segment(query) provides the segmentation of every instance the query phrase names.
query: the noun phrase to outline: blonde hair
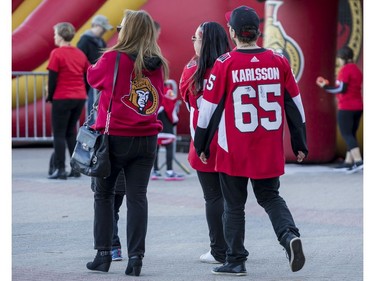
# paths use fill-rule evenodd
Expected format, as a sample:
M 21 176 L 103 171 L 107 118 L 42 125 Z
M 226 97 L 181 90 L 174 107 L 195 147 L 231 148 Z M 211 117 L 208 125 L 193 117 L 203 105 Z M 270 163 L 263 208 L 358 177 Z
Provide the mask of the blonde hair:
M 58 35 L 62 37 L 64 41 L 69 42 L 72 40 L 75 34 L 75 30 L 74 26 L 71 23 L 67 22 L 62 22 L 55 25 L 54 24 L 54 29 L 57 33 Z
M 146 69 L 144 58 L 148 57 L 159 57 L 162 63 L 164 74 L 164 79 L 168 79 L 169 71 L 167 61 L 163 56 L 157 43 L 156 32 L 153 19 L 151 17 L 146 11 L 142 10 L 137 11 L 126 9 L 124 15 L 123 25 L 119 33 L 117 43 L 109 50 L 115 50 L 120 52 L 124 52 L 130 55 L 137 55 L 135 62 L 134 71 L 137 78 L 142 77 L 142 69 Z

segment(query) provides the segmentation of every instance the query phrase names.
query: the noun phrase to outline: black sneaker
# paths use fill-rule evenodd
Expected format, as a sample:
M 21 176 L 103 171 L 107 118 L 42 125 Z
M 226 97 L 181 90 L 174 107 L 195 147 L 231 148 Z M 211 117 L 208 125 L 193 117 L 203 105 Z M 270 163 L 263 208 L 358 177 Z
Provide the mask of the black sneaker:
M 353 165 L 352 163 L 344 162 L 334 167 L 335 171 L 346 171 L 352 167 Z
M 230 263 L 226 262 L 225 264 L 219 267 L 213 268 L 211 272 L 214 274 L 219 275 L 226 275 L 239 276 L 243 276 L 247 275 L 246 267 L 244 262 L 234 263 Z
M 283 246 L 286 251 L 289 260 L 289 264 L 293 273 L 294 272 L 301 270 L 304 265 L 305 261 L 305 257 L 303 252 L 301 239 L 292 233 L 288 231 L 281 237 L 280 244 Z
M 353 165 L 345 172 L 348 174 L 352 174 L 357 172 L 361 170 L 363 170 L 363 161 L 357 161 L 359 162 L 355 162 L 354 165 Z

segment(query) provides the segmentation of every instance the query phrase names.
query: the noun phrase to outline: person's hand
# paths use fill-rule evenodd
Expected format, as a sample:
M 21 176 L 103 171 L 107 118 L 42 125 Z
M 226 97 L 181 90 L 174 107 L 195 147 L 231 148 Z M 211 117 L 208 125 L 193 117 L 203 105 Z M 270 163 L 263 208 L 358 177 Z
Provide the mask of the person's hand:
M 207 158 L 204 152 L 203 151 L 200 155 L 200 157 L 199 157 L 202 162 L 202 163 L 207 164 Z
M 297 160 L 297 162 L 301 163 L 304 159 L 306 156 L 302 151 L 298 151 Z
M 329 82 L 327 79 L 326 79 L 320 76 L 318 78 L 317 76 L 316 83 L 317 85 L 322 88 L 330 83 Z
M 173 90 L 169 89 L 168 89 L 164 96 L 167 98 L 171 100 L 175 100 L 177 97 L 174 92 Z

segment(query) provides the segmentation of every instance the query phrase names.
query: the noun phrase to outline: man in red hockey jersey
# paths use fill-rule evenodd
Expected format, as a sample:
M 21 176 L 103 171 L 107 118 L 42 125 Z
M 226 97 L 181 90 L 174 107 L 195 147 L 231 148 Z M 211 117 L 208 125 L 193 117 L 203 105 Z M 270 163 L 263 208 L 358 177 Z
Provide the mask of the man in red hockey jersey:
M 216 158 L 216 169 L 220 174 L 220 181 L 225 203 L 223 221 L 225 238 L 229 248 L 227 252 L 225 265 L 212 269 L 213 274 L 247 275 L 245 264 L 248 253 L 244 246 L 245 230 L 245 205 L 247 198 L 247 184 L 250 179 L 257 201 L 268 214 L 279 242 L 285 249 L 288 255 L 290 267 L 293 272 L 301 269 L 305 262 L 299 231 L 285 202 L 279 195 L 280 177 L 284 172 L 285 160 L 283 146 L 283 128 L 286 120 L 290 131 L 292 148 L 298 162 L 302 162 L 308 153 L 306 138 L 305 115 L 299 89 L 287 59 L 274 51 L 259 47 L 256 43 L 259 36 L 259 18 L 254 9 L 242 5 L 226 15 L 231 38 L 237 48 L 219 57 L 215 63 L 204 91 L 194 142 L 194 147 L 204 164 L 209 156 L 209 145 L 216 130 L 218 130 L 218 142 Z

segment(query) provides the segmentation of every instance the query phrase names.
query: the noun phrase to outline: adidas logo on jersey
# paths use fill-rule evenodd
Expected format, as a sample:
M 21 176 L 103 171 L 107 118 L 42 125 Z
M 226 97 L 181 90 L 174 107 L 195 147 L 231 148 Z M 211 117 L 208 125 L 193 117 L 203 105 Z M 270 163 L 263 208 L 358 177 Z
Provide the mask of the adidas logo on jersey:
M 254 56 L 251 60 L 251 62 L 259 62 L 259 60 Z

